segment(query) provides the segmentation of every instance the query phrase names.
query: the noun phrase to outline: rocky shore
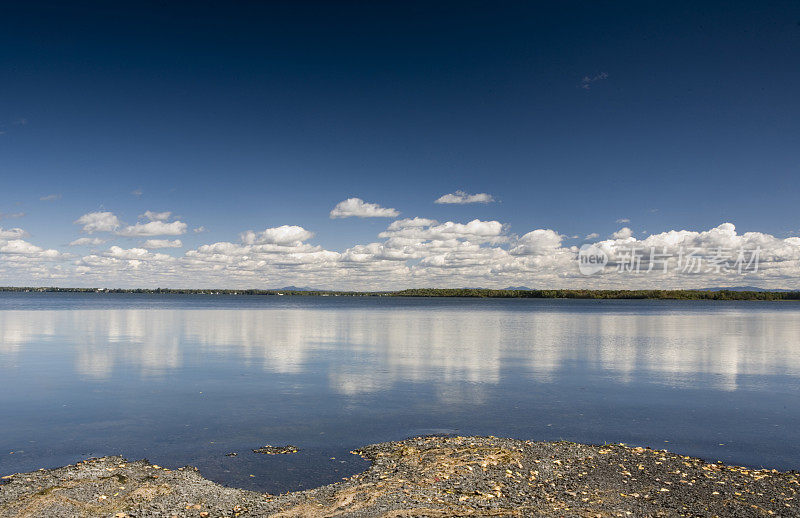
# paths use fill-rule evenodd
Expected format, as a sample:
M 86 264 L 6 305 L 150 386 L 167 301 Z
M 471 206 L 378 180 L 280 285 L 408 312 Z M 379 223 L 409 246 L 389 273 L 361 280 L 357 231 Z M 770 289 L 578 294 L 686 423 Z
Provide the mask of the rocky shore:
M 346 516 L 359 517 L 542 516 L 610 517 L 671 516 L 800 516 L 800 474 L 714 464 L 660 450 L 613 445 L 593 446 L 563 442 L 536 442 L 490 437 L 419 437 L 403 441 L 372 445 L 355 452 L 373 462 L 369 469 L 342 482 L 307 491 L 273 495 L 224 487 L 203 478 L 194 468 L 167 469 L 142 461 L 129 462 L 120 457 L 103 457 L 60 468 L 5 476 L 0 481 L 0 517 L 62 516 L 147 517 L 214 517 L 255 516 L 300 517 Z

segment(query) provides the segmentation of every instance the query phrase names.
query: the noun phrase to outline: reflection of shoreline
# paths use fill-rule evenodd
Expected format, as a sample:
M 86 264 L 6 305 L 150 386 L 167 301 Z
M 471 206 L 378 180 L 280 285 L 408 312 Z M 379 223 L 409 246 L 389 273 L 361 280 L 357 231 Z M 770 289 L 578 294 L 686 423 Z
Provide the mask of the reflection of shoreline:
M 302 374 L 323 364 L 330 388 L 348 396 L 389 390 L 399 382 L 426 382 L 446 386 L 461 382 L 468 384 L 497 384 L 505 367 L 523 368 L 534 380 L 548 382 L 566 365 L 577 362 L 618 382 L 629 382 L 635 373 L 650 372 L 655 380 L 690 387 L 696 374 L 713 374 L 718 389 L 735 390 L 738 376 L 780 374 L 800 377 L 800 355 L 795 354 L 800 334 L 800 320 L 793 311 L 742 311 L 738 312 L 661 314 L 496 311 L 439 309 L 427 311 L 397 309 L 390 311 L 372 311 L 368 309 L 316 310 L 297 309 L 143 310 L 0 311 L 0 355 L 15 356 L 31 342 L 53 340 L 66 342 L 75 351 L 75 371 L 88 379 L 109 380 L 120 364 L 132 365 L 143 376 L 159 376 L 182 367 L 188 355 L 224 354 L 259 362 L 267 373 Z M 446 399 L 459 396 L 451 390 L 441 390 Z

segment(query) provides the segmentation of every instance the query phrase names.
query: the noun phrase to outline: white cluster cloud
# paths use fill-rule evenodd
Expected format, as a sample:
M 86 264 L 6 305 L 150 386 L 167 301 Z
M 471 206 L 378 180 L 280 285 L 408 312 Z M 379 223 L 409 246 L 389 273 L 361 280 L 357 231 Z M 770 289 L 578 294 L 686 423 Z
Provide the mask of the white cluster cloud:
M 149 239 L 142 244 L 142 248 L 149 249 L 172 248 L 181 248 L 183 245 L 181 240 L 179 239 L 170 240 L 166 239 Z
M 129 282 L 133 279 L 138 279 L 142 282 L 152 281 L 153 276 L 163 279 L 171 279 L 173 273 L 170 268 L 178 259 L 166 254 L 153 253 L 143 248 L 133 248 L 127 249 L 117 246 L 111 246 L 108 250 L 100 254 L 92 254 L 84 257 L 77 261 L 75 271 L 79 277 L 86 276 L 107 282 Z
M 164 254 L 154 254 L 143 248 L 135 248 L 125 249 L 118 246 L 111 246 L 108 251 L 103 254 L 106 257 L 123 260 L 136 261 L 158 259 L 172 260 L 172 257 Z
M 185 234 L 188 227 L 186 223 L 179 221 L 167 222 L 159 220 L 155 220 L 145 223 L 137 223 L 133 225 L 129 225 L 117 231 L 115 234 L 126 237 L 143 237 L 160 236 L 164 235 L 169 236 L 175 236 Z
M 164 221 L 168 220 L 171 216 L 172 212 L 168 211 L 160 212 L 156 212 L 148 210 L 144 214 L 140 215 L 140 218 L 145 218 L 151 221 Z
M 27 232 L 20 228 L 2 229 L 4 228 L 0 227 L 0 239 L 17 239 L 29 236 Z
M 74 223 L 82 226 L 83 232 L 91 234 L 95 232 L 111 232 L 116 230 L 120 226 L 120 222 L 116 215 L 111 212 L 105 211 L 98 211 L 85 214 L 76 220 Z
M 518 240 L 516 245 L 509 251 L 513 255 L 544 255 L 552 253 L 561 247 L 563 236 L 552 230 L 548 229 L 537 229 L 524 235 Z
M 268 228 L 260 232 L 256 232 L 249 230 L 241 234 L 242 242 L 249 245 L 260 244 L 274 244 L 286 246 L 298 246 L 304 241 L 311 239 L 315 234 L 299 226 L 282 225 L 284 226 L 272 228 Z
M 314 232 L 298 225 L 284 225 L 242 232 L 237 240 L 208 243 L 180 252 L 182 240 L 155 237 L 186 234 L 188 226 L 182 221 L 169 221 L 173 216 L 168 212 L 144 212 L 147 221 L 125 226 L 112 212 L 99 211 L 86 214 L 75 221 L 88 234 L 106 232 L 107 236 L 85 236 L 71 241 L 70 246 L 99 246 L 115 236 L 149 238 L 132 247 L 114 245 L 78 258 L 56 250 L 47 250 L 22 239 L 28 235 L 20 228 L 0 230 L 0 278 L 3 284 L 19 284 L 23 281 L 66 285 L 206 287 L 210 286 L 270 288 L 292 284 L 328 289 L 374 290 L 413 287 L 500 287 L 525 285 L 536 288 L 701 288 L 707 286 L 755 285 L 778 288 L 800 288 L 800 237 L 780 238 L 756 231 L 739 234 L 730 222 L 704 231 L 674 230 L 640 237 L 629 227 L 623 227 L 607 239 L 594 243 L 609 258 L 607 268 L 591 277 L 583 276 L 578 267 L 579 250 L 568 237 L 553 229 L 536 228 L 521 234 L 512 233 L 508 226 L 497 220 L 443 221 L 420 217 L 393 220 L 372 242 L 357 244 L 340 251 L 327 249 L 313 243 Z M 744 273 L 706 269 L 685 273 L 673 268 L 638 275 L 618 268 L 632 249 L 651 250 L 670 257 L 672 267 L 688 249 L 701 256 L 743 249 L 760 251 L 759 270 Z M 395 211 L 358 201 L 339 208 L 341 213 Z M 599 236 L 592 232 L 584 240 L 596 240 Z M 167 253 L 154 252 L 158 249 L 174 249 Z
M 66 259 L 69 257 L 55 249 L 45 249 L 20 238 L 22 236 L 27 236 L 27 231 L 17 228 L 5 231 L 0 228 L 0 279 L 4 279 L 3 285 L 12 285 L 20 278 L 42 279 L 47 278 L 53 279 L 60 278 L 63 265 L 59 264 L 47 264 Z
M 330 212 L 330 218 L 338 218 L 357 217 L 362 218 L 385 217 L 391 218 L 396 217 L 401 213 L 393 208 L 386 208 L 374 203 L 369 203 L 359 198 L 349 198 L 337 204 Z
M 95 245 L 99 245 L 105 243 L 105 239 L 97 238 L 82 237 L 75 240 L 69 243 L 69 246 L 78 246 Z
M 6 241 L 0 241 L 0 253 L 26 256 L 31 257 L 52 259 L 61 256 L 61 253 L 53 249 L 46 250 L 21 239 L 13 239 Z
M 401 238 L 419 240 L 447 241 L 457 239 L 464 239 L 474 242 L 498 241 L 502 239 L 503 225 L 496 221 L 483 221 L 476 219 L 465 224 L 450 222 L 440 224 L 436 221 L 418 218 L 395 221 L 383 232 L 378 235 L 383 238 Z
M 446 194 L 438 198 L 434 203 L 441 204 L 461 204 L 484 203 L 489 203 L 495 201 L 492 195 L 485 193 L 469 194 L 464 191 L 458 190 L 453 193 Z
M 595 244 L 608 256 L 611 265 L 627 261 L 633 250 L 644 251 L 642 270 L 651 269 L 660 275 L 643 275 L 641 279 L 632 279 L 630 274 L 619 274 L 613 271 L 604 273 L 603 278 L 610 280 L 628 280 L 651 287 L 672 286 L 697 288 L 705 286 L 697 284 L 728 286 L 743 282 L 742 279 L 748 279 L 747 285 L 754 283 L 777 288 L 800 288 L 800 237 L 778 238 L 769 234 L 757 232 L 738 234 L 733 223 L 725 223 L 705 231 L 673 230 L 651 235 L 638 241 L 628 228 L 623 228 L 609 239 Z M 750 261 L 757 249 L 759 259 L 757 272 L 749 272 L 745 278 L 733 267 L 743 254 L 745 260 Z M 715 257 L 723 259 L 728 272 L 719 270 L 712 261 Z M 706 261 L 704 266 L 701 260 L 695 263 L 696 268 L 688 268 L 692 257 L 699 257 Z M 687 273 L 679 269 L 682 260 Z M 653 265 L 648 264 L 652 253 Z
M 165 222 L 171 216 L 171 212 L 162 212 L 158 213 L 149 211 L 140 216 L 150 220 L 145 223 L 137 223 L 133 225 L 123 225 L 119 219 L 114 213 L 107 211 L 98 211 L 85 214 L 73 222 L 82 226 L 82 231 L 89 234 L 97 232 L 112 232 L 118 236 L 133 237 L 175 236 L 185 234 L 187 230 L 187 224 L 180 221 Z
M 438 268 L 475 263 L 491 249 L 480 246 L 487 243 L 500 243 L 508 239 L 503 234 L 503 225 L 496 221 L 473 220 L 465 224 L 450 222 L 440 223 L 434 220 L 422 218 L 410 218 L 393 222 L 379 237 L 387 240 L 382 243 L 372 243 L 353 247 L 343 252 L 342 259 L 345 263 L 355 263 L 385 270 L 389 269 L 404 277 L 417 275 L 423 271 L 426 265 Z M 410 260 L 419 261 L 417 265 L 411 266 L 405 263 Z
M 632 238 L 633 232 L 629 227 L 624 227 L 619 230 L 613 233 L 612 237 L 617 240 L 626 240 Z

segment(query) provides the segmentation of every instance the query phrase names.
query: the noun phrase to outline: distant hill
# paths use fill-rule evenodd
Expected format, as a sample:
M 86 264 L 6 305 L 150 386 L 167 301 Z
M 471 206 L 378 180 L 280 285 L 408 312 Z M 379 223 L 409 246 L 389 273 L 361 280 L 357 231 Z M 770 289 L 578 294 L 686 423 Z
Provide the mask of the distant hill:
M 319 290 L 315 288 L 307 287 L 286 286 L 284 287 L 274 289 L 277 291 L 322 291 L 324 290 Z
M 530 291 L 533 289 L 525 286 L 521 286 L 513 287 L 514 286 L 510 287 L 504 288 L 505 290 L 522 291 Z

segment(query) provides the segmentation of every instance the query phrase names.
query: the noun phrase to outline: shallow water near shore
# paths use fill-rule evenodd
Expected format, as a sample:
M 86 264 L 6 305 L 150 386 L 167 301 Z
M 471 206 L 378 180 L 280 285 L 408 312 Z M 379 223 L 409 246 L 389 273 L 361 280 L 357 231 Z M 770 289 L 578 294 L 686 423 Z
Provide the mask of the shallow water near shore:
M 0 474 L 60 466 L 86 457 L 120 454 L 166 466 L 196 465 L 205 477 L 224 484 L 273 492 L 303 489 L 334 482 L 366 467 L 365 461 L 347 453 L 358 446 L 424 434 L 497 435 L 539 440 L 567 440 L 586 443 L 616 442 L 661 448 L 714 461 L 782 469 L 800 469 L 800 304 L 759 302 L 380 298 L 0 293 Z M 250 451 L 266 444 L 299 446 L 297 454 L 265 456 Z

